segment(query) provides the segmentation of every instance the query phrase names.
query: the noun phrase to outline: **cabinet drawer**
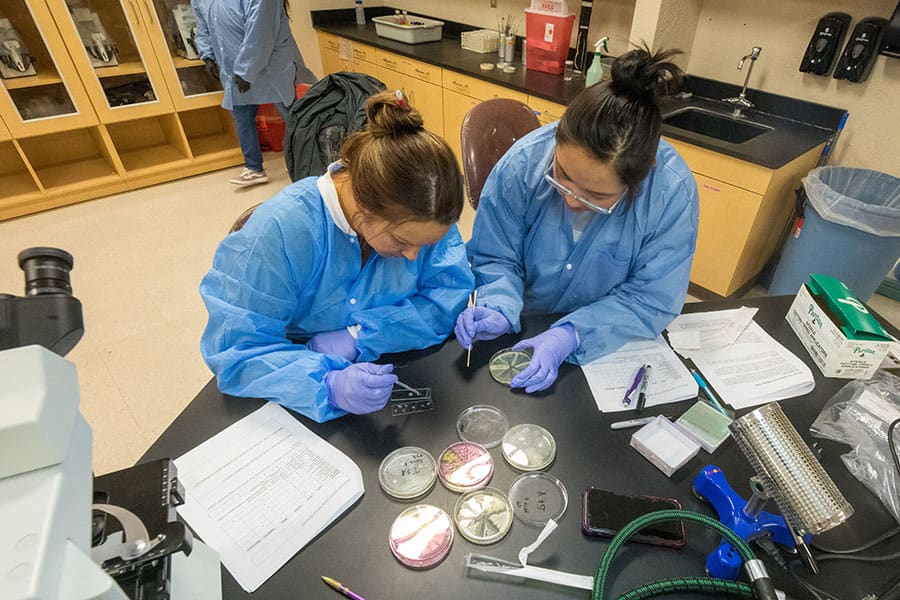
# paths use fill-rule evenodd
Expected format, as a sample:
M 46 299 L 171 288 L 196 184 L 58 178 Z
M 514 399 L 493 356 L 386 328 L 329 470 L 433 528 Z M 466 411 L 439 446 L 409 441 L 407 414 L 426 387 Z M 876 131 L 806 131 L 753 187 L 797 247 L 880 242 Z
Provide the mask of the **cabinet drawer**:
M 341 38 L 329 33 L 317 32 L 319 43 L 321 48 L 331 50 L 337 52 L 340 50 L 340 43 Z
M 546 124 L 560 120 L 567 106 L 529 95 L 528 100 L 528 104 L 535 112 L 541 124 Z
M 352 55 L 354 60 L 356 60 L 376 64 L 376 50 L 374 47 L 356 42 L 352 42 Z
M 442 79 L 444 88 L 480 100 L 486 100 L 494 98 L 511 98 L 527 104 L 528 96 L 523 93 L 452 71 L 443 68 Z
M 768 168 L 687 143 L 667 138 L 663 138 L 671 144 L 685 161 L 693 173 L 703 175 L 726 182 L 734 186 L 759 194 L 765 194 L 772 179 L 774 171 Z
M 401 72 L 401 56 L 392 52 L 388 52 L 378 48 L 375 48 L 375 63 L 379 66 L 394 71 Z
M 403 73 L 421 81 L 432 83 L 441 86 L 441 67 L 405 57 L 400 57 L 400 69 Z

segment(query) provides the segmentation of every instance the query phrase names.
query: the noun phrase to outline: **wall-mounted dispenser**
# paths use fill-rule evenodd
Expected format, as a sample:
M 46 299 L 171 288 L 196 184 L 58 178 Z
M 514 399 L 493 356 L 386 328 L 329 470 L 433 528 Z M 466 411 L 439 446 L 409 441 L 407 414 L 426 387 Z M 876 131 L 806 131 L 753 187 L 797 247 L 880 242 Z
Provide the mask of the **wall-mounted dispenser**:
M 900 58 L 900 1 L 898 4 L 885 30 L 882 48 L 879 53 L 894 58 Z
M 883 44 L 883 36 L 888 20 L 878 17 L 867 17 L 859 22 L 854 28 L 841 55 L 833 75 L 834 79 L 844 79 L 854 82 L 863 82 L 868 76 L 875 59 Z
M 832 12 L 823 16 L 819 21 L 805 53 L 799 69 L 802 72 L 810 72 L 817 75 L 824 75 L 828 74 L 838 53 L 851 20 L 851 15 L 840 12 Z

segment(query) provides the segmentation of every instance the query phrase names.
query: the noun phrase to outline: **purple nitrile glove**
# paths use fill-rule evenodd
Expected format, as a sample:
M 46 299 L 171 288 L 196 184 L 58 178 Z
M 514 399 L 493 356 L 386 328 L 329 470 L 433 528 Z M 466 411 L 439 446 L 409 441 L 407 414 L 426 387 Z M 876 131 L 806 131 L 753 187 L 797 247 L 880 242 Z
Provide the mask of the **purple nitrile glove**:
M 510 381 L 510 388 L 525 388 L 526 393 L 532 393 L 546 389 L 552 385 L 557 377 L 559 367 L 568 356 L 577 349 L 578 345 L 577 335 L 573 326 L 567 323 L 552 328 L 534 337 L 520 341 L 511 349 L 516 350 L 532 349 L 532 356 L 530 365 Z
M 359 351 L 356 346 L 356 340 L 345 327 L 344 329 L 320 333 L 312 337 L 306 344 L 307 348 L 314 352 L 342 357 L 349 361 L 353 361 L 359 356 Z
M 397 376 L 392 374 L 393 365 L 379 365 L 371 363 L 352 364 L 341 370 L 333 370 L 326 373 L 324 379 L 328 392 L 328 402 L 331 406 L 356 414 L 365 414 L 377 411 L 384 407 L 390 398 L 391 392 L 394 385 L 398 380 Z
M 468 348 L 474 341 L 491 340 L 510 331 L 510 324 L 500 312 L 484 306 L 477 306 L 463 310 L 458 317 L 454 331 L 456 338 L 463 347 Z

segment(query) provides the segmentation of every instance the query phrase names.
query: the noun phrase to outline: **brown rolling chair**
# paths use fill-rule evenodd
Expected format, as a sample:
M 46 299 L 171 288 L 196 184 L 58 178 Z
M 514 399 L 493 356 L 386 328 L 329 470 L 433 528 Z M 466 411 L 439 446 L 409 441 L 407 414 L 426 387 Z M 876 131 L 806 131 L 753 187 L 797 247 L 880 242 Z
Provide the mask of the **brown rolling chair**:
M 477 209 L 481 191 L 488 175 L 496 163 L 517 140 L 541 125 L 531 108 L 518 100 L 498 98 L 482 102 L 471 109 L 464 118 L 461 129 L 460 136 L 464 176 L 470 204 Z

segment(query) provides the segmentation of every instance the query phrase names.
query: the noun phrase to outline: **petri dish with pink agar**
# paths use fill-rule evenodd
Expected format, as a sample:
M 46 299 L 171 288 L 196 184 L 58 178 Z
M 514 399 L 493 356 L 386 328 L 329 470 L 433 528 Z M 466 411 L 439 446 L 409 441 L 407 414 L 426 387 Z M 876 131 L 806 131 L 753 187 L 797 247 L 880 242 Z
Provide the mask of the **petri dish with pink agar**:
M 454 527 L 450 516 L 443 510 L 432 505 L 421 504 L 407 508 L 398 515 L 390 528 L 389 541 L 390 548 L 395 557 L 403 564 L 411 568 L 424 569 L 431 567 L 441 562 L 449 552 L 454 538 Z

